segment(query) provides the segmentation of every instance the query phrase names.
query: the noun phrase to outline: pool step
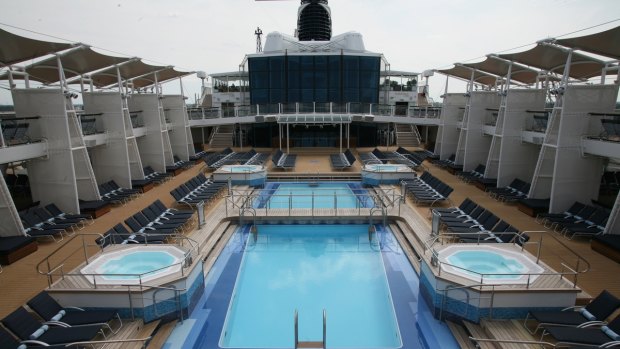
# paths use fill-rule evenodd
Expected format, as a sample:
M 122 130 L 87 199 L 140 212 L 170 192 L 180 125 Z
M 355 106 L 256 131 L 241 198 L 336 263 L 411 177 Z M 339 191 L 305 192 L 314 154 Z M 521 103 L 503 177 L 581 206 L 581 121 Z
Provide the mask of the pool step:
M 502 340 L 535 341 L 539 339 L 533 337 L 524 327 L 521 321 L 515 320 L 486 320 L 481 320 L 481 325 L 487 334 L 492 338 Z M 501 343 L 498 347 L 505 349 L 530 349 L 539 348 L 540 346 L 531 344 L 509 343 Z
M 477 343 L 480 348 L 496 349 L 528 349 L 541 348 L 536 344 L 514 343 L 514 341 L 526 341 L 533 342 L 538 340 L 530 335 L 519 320 L 490 320 L 482 319 L 480 325 L 477 325 L 467 321 L 463 321 L 464 326 L 473 338 L 508 341 L 508 342 L 488 342 L 480 341 Z M 509 341 L 513 341 L 511 344 Z
M 455 338 L 461 349 L 476 349 L 476 347 L 469 338 L 469 334 L 462 326 L 451 321 L 445 321 L 452 334 Z
M 297 348 L 319 348 L 323 349 L 323 342 L 321 341 L 301 341 L 297 343 Z
M 177 323 L 177 320 L 174 320 L 159 326 L 153 336 L 146 349 L 156 349 L 163 348 L 164 344 L 174 329 Z

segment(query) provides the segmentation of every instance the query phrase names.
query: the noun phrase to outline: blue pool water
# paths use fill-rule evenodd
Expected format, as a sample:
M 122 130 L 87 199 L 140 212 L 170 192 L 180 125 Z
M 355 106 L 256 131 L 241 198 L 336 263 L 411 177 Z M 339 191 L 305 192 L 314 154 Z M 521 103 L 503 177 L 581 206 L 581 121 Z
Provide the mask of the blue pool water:
M 463 270 L 466 274 L 469 270 L 479 274 L 507 274 L 522 273 L 526 271 L 526 267 L 515 259 L 506 257 L 496 252 L 475 250 L 477 251 L 459 251 L 445 258 L 449 263 L 468 270 Z M 503 279 L 518 278 L 520 275 L 485 275 L 485 279 Z
M 221 347 L 262 348 L 277 348 L 292 347 L 294 342 L 293 323 L 295 309 L 299 312 L 299 341 L 320 341 L 322 337 L 322 309 L 326 310 L 329 348 L 400 348 L 400 337 L 379 248 L 368 242 L 368 225 L 326 225 L 316 226 L 311 229 L 304 225 L 260 226 L 258 240 L 254 243 L 251 236 L 240 269 L 233 298 L 221 339 Z
M 220 341 L 231 302 L 231 295 L 235 292 L 237 279 L 246 250 L 257 249 L 250 237 L 249 226 L 244 226 L 236 231 L 229 240 L 206 277 L 204 292 L 193 311 L 178 325 L 162 347 L 164 349 L 207 349 L 222 348 Z M 420 293 L 420 278 L 411 265 L 406 255 L 389 229 L 380 225 L 375 225 L 377 231 L 375 241 L 379 241 L 380 254 L 387 279 L 400 334 L 403 349 L 458 349 L 459 347 L 446 325 L 433 317 L 433 311 L 427 304 Z M 304 316 L 309 317 L 308 323 L 312 326 L 321 326 L 322 303 L 317 314 L 300 310 L 300 328 Z M 330 339 L 333 334 L 329 329 L 334 322 L 332 311 L 326 307 L 328 327 L 327 346 L 331 349 Z M 360 311 L 368 311 L 372 303 L 357 304 L 353 317 Z M 293 330 L 293 313 L 284 316 L 290 320 L 286 333 L 292 336 Z M 339 265 L 321 266 L 317 274 L 328 273 Z M 321 225 L 300 225 L 310 231 L 319 232 Z M 264 322 L 262 315 L 253 319 L 251 326 Z M 331 254 L 329 248 L 317 250 L 317 258 L 322 254 Z M 309 287 L 303 297 L 314 297 L 314 290 Z M 292 249 L 303 249 L 302 244 L 293 244 Z M 353 348 L 358 347 L 346 342 L 342 347 Z M 262 225 L 258 227 L 260 236 L 267 225 Z M 347 261 L 348 257 L 344 252 L 342 258 Z M 365 277 L 364 273 L 358 273 L 359 278 Z M 306 335 L 315 339 L 313 332 Z M 282 275 L 280 280 L 285 281 L 286 275 Z M 367 231 L 368 225 L 363 225 L 363 230 Z M 331 246 L 343 246 L 333 242 Z M 308 284 L 313 280 L 307 276 Z M 293 348 L 288 342 L 285 347 Z M 320 331 L 316 340 L 320 340 Z
M 96 271 L 101 274 L 134 274 L 132 275 L 105 275 L 106 279 L 114 280 L 135 279 L 137 274 L 143 274 L 159 270 L 175 263 L 176 261 L 175 257 L 168 253 L 161 251 L 141 251 L 137 252 L 134 252 L 124 255 L 117 259 L 113 259 L 106 262 Z
M 314 183 L 275 183 L 268 183 L 262 191 L 256 204 L 256 208 L 289 208 L 289 203 L 292 208 L 346 208 L 373 207 L 372 199 L 367 195 L 367 191 L 361 187 L 360 183 L 326 183 L 322 182 Z

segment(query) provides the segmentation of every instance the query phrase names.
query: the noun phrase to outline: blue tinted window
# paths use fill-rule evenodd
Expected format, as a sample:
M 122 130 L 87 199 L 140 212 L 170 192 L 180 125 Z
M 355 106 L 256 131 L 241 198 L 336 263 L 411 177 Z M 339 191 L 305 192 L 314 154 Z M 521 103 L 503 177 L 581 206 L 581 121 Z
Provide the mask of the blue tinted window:
M 314 101 L 314 90 L 312 89 L 302 89 L 301 92 L 301 102 L 308 103 L 310 103 Z

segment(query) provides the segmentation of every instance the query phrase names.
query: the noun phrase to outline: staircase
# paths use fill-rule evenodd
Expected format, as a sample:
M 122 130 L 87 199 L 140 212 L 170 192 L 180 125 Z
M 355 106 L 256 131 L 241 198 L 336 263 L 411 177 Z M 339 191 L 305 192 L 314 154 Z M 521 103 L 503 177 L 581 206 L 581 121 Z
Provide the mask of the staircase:
M 415 125 L 407 124 L 395 124 L 396 128 L 396 141 L 397 145 L 405 148 L 410 147 L 420 147 L 420 138 L 419 134 Z
M 233 147 L 233 139 L 234 133 L 233 125 L 219 125 L 216 129 L 209 143 L 209 149 L 222 149 L 230 147 Z

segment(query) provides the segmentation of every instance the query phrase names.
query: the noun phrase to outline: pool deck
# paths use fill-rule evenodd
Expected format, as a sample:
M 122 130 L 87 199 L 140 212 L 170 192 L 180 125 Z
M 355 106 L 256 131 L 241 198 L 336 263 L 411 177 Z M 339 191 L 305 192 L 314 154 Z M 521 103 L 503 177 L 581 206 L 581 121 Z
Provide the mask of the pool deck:
M 39 250 L 13 264 L 4 267 L 0 276 L 0 289 L 3 295 L 0 299 L 0 317 L 4 317 L 14 309 L 23 304 L 47 286 L 47 280 L 45 276 L 38 273 L 35 268 L 38 263 L 61 246 L 70 250 L 80 248 L 81 242 L 76 239 L 70 240 L 66 239 L 58 244 L 40 239 Z M 601 290 L 605 289 L 620 297 L 620 278 L 610 276 L 620 274 L 620 264 L 601 255 L 591 249 L 589 241 L 581 239 L 569 240 L 558 236 L 558 240 L 545 238 L 542 262 L 558 271 L 566 256 L 554 252 L 562 248 L 558 241 L 567 246 L 585 258 L 591 265 L 590 271 L 579 276 L 579 285 L 584 292 L 579 298 L 587 299 L 591 295 L 597 295 Z M 450 200 L 457 206 L 466 196 L 495 213 L 499 217 L 521 230 L 549 232 L 532 218 L 518 211 L 516 207 L 495 201 L 483 192 L 472 185 L 464 183 L 446 171 L 440 169 L 431 164 L 424 164 L 432 174 L 454 188 Z M 176 176 L 170 181 L 158 186 L 123 206 L 113 208 L 111 212 L 99 218 L 91 225 L 86 227 L 77 233 L 103 233 L 157 199 L 172 207 L 174 200 L 167 192 L 199 173 L 203 166 L 199 164 Z M 207 208 L 207 224 L 201 229 L 197 229 L 188 235 L 201 243 L 206 261 L 205 270 L 209 268 L 215 259 L 223 242 L 232 234 L 226 218 L 227 214 L 223 199 Z M 291 152 L 299 154 L 294 171 L 273 170 L 271 162 L 267 162 L 269 174 L 298 175 L 320 174 L 331 175 L 359 175 L 360 161 L 356 162 L 352 168 L 341 171 L 333 171 L 330 167 L 328 154 L 338 153 L 338 148 L 329 149 L 292 149 Z M 407 205 L 402 205 L 400 212 L 388 212 L 391 217 L 400 217 L 397 221 L 398 226 L 409 227 L 417 233 L 406 231 L 399 239 L 407 238 L 418 252 L 430 232 L 429 208 L 425 206 L 415 206 L 407 200 Z M 79 266 L 83 260 L 76 255 L 66 261 L 66 269 L 70 270 Z M 350 212 L 338 211 L 339 216 L 359 217 L 359 212 Z M 298 208 L 294 216 L 308 217 L 308 212 Z M 418 259 L 410 249 L 406 247 L 411 261 Z M 333 213 L 314 210 L 314 215 L 330 215 Z M 540 233 L 530 233 L 533 241 L 539 237 Z M 288 210 L 277 215 L 288 216 Z M 359 153 L 373 149 L 358 149 Z

